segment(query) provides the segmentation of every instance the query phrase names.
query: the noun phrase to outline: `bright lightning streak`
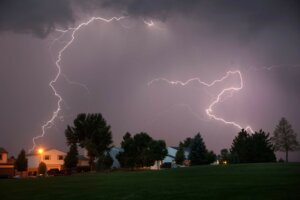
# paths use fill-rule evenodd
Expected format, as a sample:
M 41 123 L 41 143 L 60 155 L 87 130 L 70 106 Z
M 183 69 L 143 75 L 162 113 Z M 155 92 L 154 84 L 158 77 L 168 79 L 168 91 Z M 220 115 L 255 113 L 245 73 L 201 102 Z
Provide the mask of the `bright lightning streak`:
M 154 26 L 154 22 L 152 20 L 148 21 L 144 20 L 143 21 L 146 25 L 150 27 L 153 26 Z
M 215 85 L 215 84 L 223 81 L 232 75 L 238 75 L 238 76 L 240 80 L 240 86 L 236 87 L 229 87 L 224 89 L 218 94 L 216 99 L 212 102 L 210 104 L 206 110 L 205 111 L 209 118 L 211 118 L 215 120 L 220 121 L 228 125 L 231 125 L 237 127 L 238 129 L 242 129 L 242 126 L 237 123 L 238 122 L 228 121 L 223 118 L 217 116 L 213 114 L 213 109 L 218 103 L 222 102 L 224 96 L 229 93 L 230 96 L 233 92 L 237 92 L 243 89 L 243 80 L 241 72 L 237 70 L 238 71 L 228 71 L 225 76 L 224 76 L 219 79 L 215 80 L 210 83 L 207 83 L 202 81 L 198 78 L 194 78 L 190 79 L 185 82 L 179 81 L 171 81 L 165 78 L 161 78 L 155 79 L 149 82 L 148 85 L 149 86 L 155 82 L 157 82 L 162 81 L 172 85 L 177 85 L 186 86 L 192 82 L 196 81 L 197 82 L 207 87 L 211 87 Z M 245 130 L 250 131 L 248 132 L 254 133 L 253 129 L 249 126 L 246 126 Z
M 64 46 L 59 50 L 57 59 L 55 63 L 57 70 L 58 70 L 56 75 L 53 80 L 50 81 L 49 85 L 52 90 L 54 94 L 58 99 L 57 103 L 57 107 L 55 111 L 53 112 L 51 117 L 47 122 L 42 125 L 42 134 L 34 137 L 32 138 L 33 145 L 29 152 L 32 152 L 36 147 L 36 140 L 40 138 L 44 137 L 47 128 L 51 128 L 54 124 L 54 122 L 61 110 L 61 104 L 63 100 L 63 99 L 60 94 L 59 94 L 55 88 L 55 84 L 58 80 L 62 73 L 61 72 L 61 64 L 62 56 L 65 50 L 72 44 L 75 39 L 75 36 L 78 31 L 82 28 L 86 26 L 95 21 L 100 21 L 104 22 L 109 23 L 113 21 L 118 21 L 125 18 L 126 17 L 122 17 L 116 18 L 118 17 L 113 17 L 109 19 L 107 19 L 100 17 L 91 17 L 89 20 L 80 24 L 76 27 L 74 28 L 70 28 L 66 30 L 60 30 L 58 29 L 57 31 L 62 33 L 63 34 L 68 33 L 66 32 L 71 31 L 71 39 L 67 42 L 65 46 Z

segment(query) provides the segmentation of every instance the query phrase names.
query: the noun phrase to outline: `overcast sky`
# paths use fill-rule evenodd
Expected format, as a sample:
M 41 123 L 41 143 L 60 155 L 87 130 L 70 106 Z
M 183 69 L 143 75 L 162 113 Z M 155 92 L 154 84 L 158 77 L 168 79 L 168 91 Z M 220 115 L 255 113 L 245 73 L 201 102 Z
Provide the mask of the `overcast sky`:
M 0 144 L 15 156 L 23 147 L 27 150 L 32 147 L 31 138 L 42 133 L 41 126 L 51 118 L 53 112 L 57 107 L 57 100 L 48 84 L 56 75 L 58 71 L 55 65 L 59 52 L 71 38 L 71 30 L 63 35 L 55 29 L 65 30 L 76 26 L 94 16 L 109 18 L 125 16 L 123 20 L 111 22 L 95 21 L 76 32 L 74 42 L 63 52 L 61 64 L 62 74 L 54 86 L 63 99 L 62 108 L 52 128 L 48 129 L 44 138 L 37 140 L 38 146 L 51 147 L 66 150 L 64 131 L 67 124 L 71 124 L 78 113 L 102 113 L 112 128 L 114 143 L 118 147 L 123 136 L 127 131 L 134 133 L 145 131 L 156 139 L 165 139 L 168 145 L 174 146 L 187 137 L 191 137 L 200 132 L 206 142 L 207 148 L 218 153 L 223 148 L 230 148 L 233 139 L 240 130 L 235 127 L 209 118 L 204 111 L 225 87 L 238 87 L 240 83 L 238 76 L 232 76 L 211 88 L 195 83 L 183 87 L 168 84 L 162 81 L 155 82 L 149 86 L 148 82 L 157 78 L 185 81 L 197 77 L 209 83 L 224 76 L 228 70 L 238 70 L 242 73 L 244 86 L 242 90 L 233 93 L 214 107 L 213 114 L 226 120 L 236 122 L 243 127 L 249 125 L 255 130 L 261 129 L 272 134 L 281 117 L 286 117 L 300 136 L 300 87 L 300 36 L 300 6 L 298 1 L 268 1 L 264 0 L 246 1 L 221 0 L 217 1 L 182 0 L 112 0 L 92 1 L 28 0 L 24 1 L 12 0 L 1 0 L 0 5 L 0 86 L 1 97 L 0 111 L 1 130 Z M 300 160 L 300 152 L 291 154 L 291 160 Z M 155 25 L 149 27 L 146 23 L 152 20 Z M 277 158 L 284 157 L 281 153 Z

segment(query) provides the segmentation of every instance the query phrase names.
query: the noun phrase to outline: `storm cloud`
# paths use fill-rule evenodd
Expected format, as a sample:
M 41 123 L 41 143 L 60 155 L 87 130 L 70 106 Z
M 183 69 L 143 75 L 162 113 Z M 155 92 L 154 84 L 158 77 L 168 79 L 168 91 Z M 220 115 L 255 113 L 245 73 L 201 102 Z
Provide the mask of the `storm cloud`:
M 266 25 L 282 24 L 299 30 L 300 6 L 299 1 L 295 0 L 286 1 L 282 0 L 256 0 L 252 1 L 242 0 L 238 1 L 230 0 L 213 0 L 209 1 L 199 0 L 87 0 L 83 1 L 79 0 L 46 0 L 42 1 L 36 0 L 0 0 L 0 31 L 13 31 L 19 33 L 31 33 L 39 37 L 44 38 L 57 27 L 67 28 L 75 24 L 80 17 L 78 13 L 90 13 L 96 11 L 111 10 L 120 15 L 126 15 L 144 18 L 157 19 L 164 21 L 171 17 L 180 16 L 193 20 L 204 21 L 209 21 L 213 26 L 217 27 L 223 31 L 242 31 L 250 34 L 260 29 Z
M 244 87 L 240 92 L 236 92 L 215 107 L 214 113 L 218 116 L 237 122 L 243 126 L 249 125 L 256 130 L 262 129 L 271 133 L 281 117 L 287 117 L 298 134 L 300 129 L 299 120 L 300 116 L 299 105 L 300 42 L 299 1 L 295 0 L 135 0 L 0 0 L 0 80 L 1 102 L 0 106 L 1 136 L 1 145 L 13 154 L 17 153 L 21 147 L 30 148 L 32 144 L 31 138 L 41 133 L 41 125 L 46 122 L 57 107 L 57 100 L 48 84 L 57 74 L 56 62 L 59 50 L 70 40 L 70 31 L 64 35 L 54 29 L 65 29 L 76 26 L 94 16 L 109 18 L 115 16 L 127 16 L 127 18 L 109 23 L 98 20 L 76 32 L 74 42 L 62 53 L 61 68 L 63 73 L 55 84 L 55 88 L 63 98 L 62 109 L 53 127 L 48 129 L 44 138 L 37 141 L 38 145 L 66 149 L 64 130 L 80 112 L 90 113 L 101 112 L 112 128 L 114 145 L 119 146 L 123 135 L 128 131 L 132 133 L 143 131 L 147 132 L 156 139 L 165 139 L 168 145 L 175 146 L 185 138 L 194 136 L 197 132 L 201 133 L 208 147 L 218 153 L 220 149 L 230 147 L 232 140 L 239 130 L 235 127 L 210 119 L 204 111 L 225 86 L 237 86 L 238 77 L 232 77 L 216 87 L 208 88 L 194 83 L 186 87 L 172 86 L 160 81 L 148 86 L 149 81 L 162 77 L 171 80 L 185 81 L 196 76 L 207 83 L 223 76 L 229 70 L 240 70 L 243 75 Z M 149 28 L 143 21 L 153 21 L 155 25 Z M 300 160 L 299 152 L 294 154 L 293 160 Z

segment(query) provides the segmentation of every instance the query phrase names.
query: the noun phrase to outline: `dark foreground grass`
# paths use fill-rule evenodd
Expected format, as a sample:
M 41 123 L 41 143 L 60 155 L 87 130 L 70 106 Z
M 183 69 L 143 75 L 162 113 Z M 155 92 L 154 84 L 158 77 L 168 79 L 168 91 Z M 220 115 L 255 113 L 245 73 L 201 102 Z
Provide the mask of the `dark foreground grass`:
M 154 199 L 173 200 L 178 199 L 182 200 L 189 199 L 260 199 L 300 199 L 300 163 L 296 164 L 277 164 L 248 164 L 220 166 L 206 166 L 175 169 L 156 171 L 132 172 L 96 173 L 63 177 L 55 177 L 31 179 L 11 180 L 0 180 L 0 200 L 24 199 L 33 200 L 55 200 L 66 199 L 71 200 L 104 199 L 108 200 L 115 199 Z

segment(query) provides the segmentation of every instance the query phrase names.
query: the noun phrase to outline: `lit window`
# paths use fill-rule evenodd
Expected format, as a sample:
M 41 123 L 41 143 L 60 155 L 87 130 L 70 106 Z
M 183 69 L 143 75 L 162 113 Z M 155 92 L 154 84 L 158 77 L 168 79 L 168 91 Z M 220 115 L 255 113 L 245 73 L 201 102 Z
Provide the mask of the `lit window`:
M 44 158 L 44 160 L 50 160 L 51 159 L 50 155 L 45 155 Z
M 64 160 L 63 155 L 58 155 L 58 160 L 63 160 L 63 158 Z

